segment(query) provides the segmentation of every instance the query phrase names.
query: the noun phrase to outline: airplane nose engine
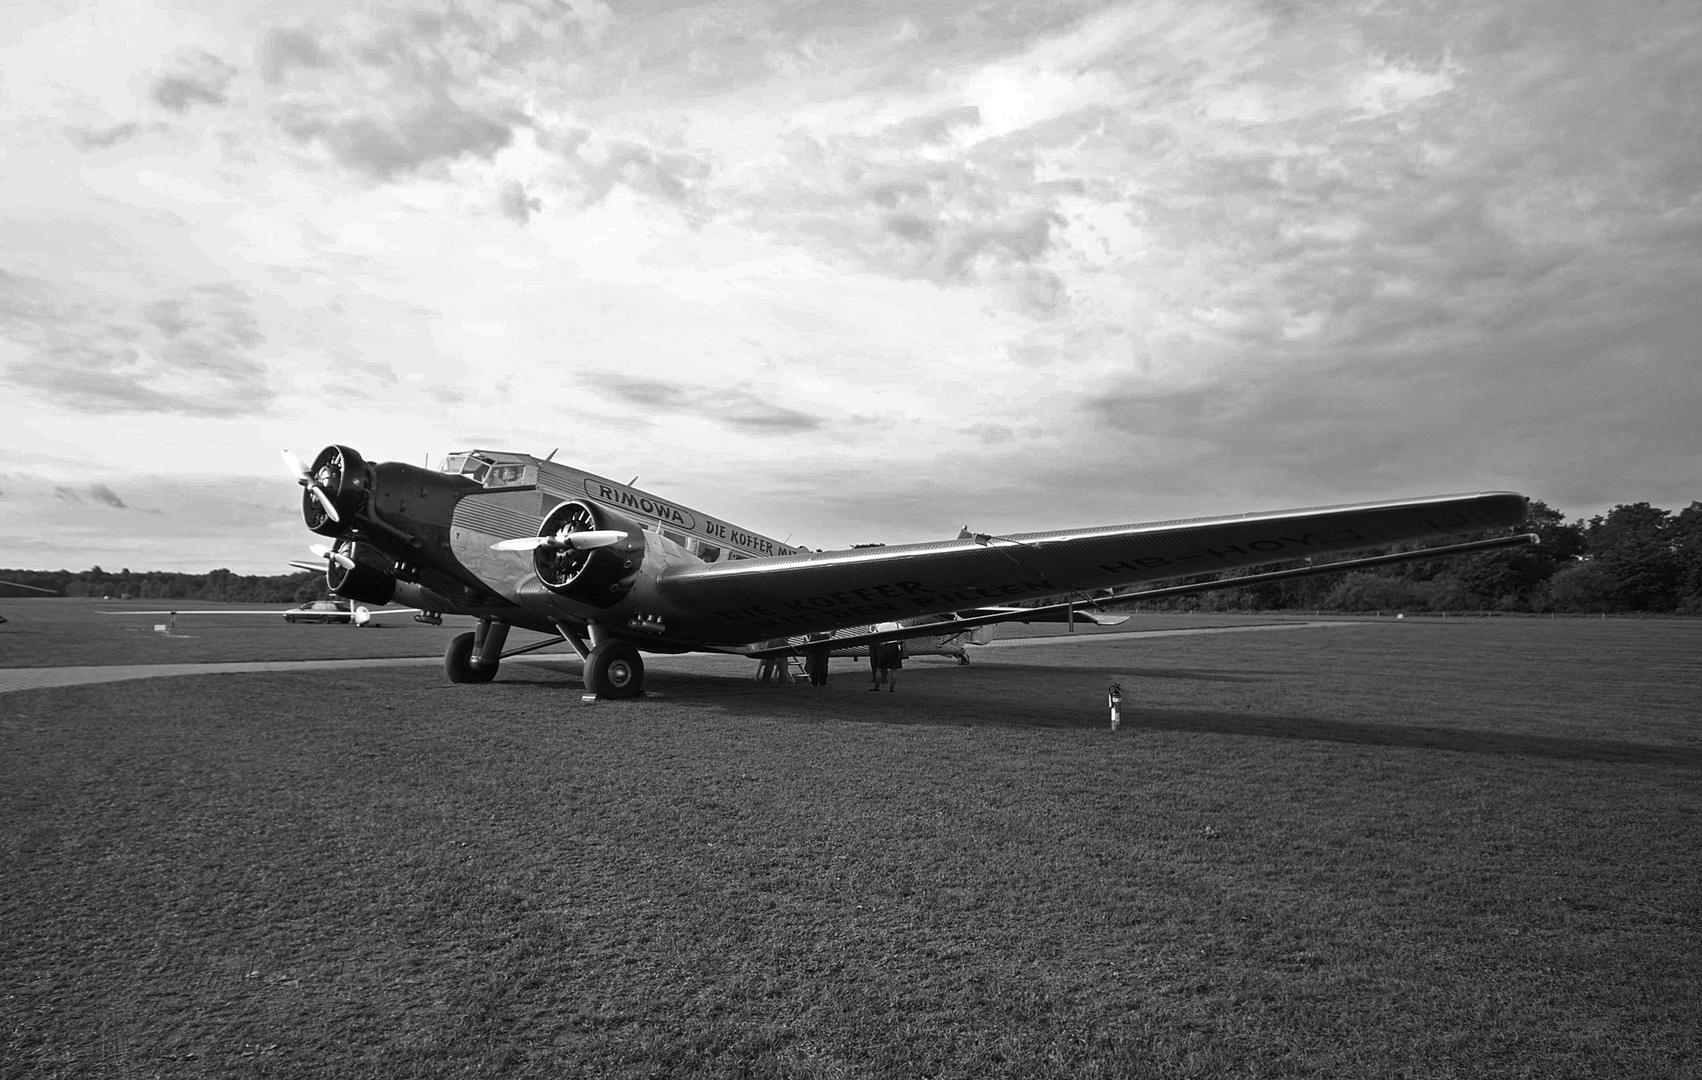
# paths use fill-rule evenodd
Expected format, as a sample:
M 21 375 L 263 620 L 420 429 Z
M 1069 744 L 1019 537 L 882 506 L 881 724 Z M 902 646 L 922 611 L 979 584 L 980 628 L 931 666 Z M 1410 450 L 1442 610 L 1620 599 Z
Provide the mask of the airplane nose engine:
M 390 602 L 396 591 L 395 564 L 391 558 L 368 545 L 357 542 L 342 542 L 336 546 L 335 551 L 353 561 L 353 566 L 346 566 L 341 560 L 331 559 L 327 565 L 327 586 L 337 595 L 357 602 L 382 606 Z
M 366 506 L 372 486 L 372 470 L 359 453 L 346 446 L 330 445 L 321 450 L 307 471 L 312 484 L 327 496 L 337 512 L 338 520 L 333 520 L 312 489 L 304 490 L 302 508 L 304 520 L 311 531 L 328 536 L 341 536 L 349 530 L 359 511 Z
M 643 559 L 645 545 L 641 526 L 620 514 L 586 502 L 570 501 L 560 504 L 544 518 L 537 533 L 541 537 L 554 537 L 583 532 L 625 532 L 624 539 L 587 549 L 560 543 L 536 547 L 533 553 L 534 566 L 543 586 L 558 595 L 604 608 L 617 602 L 629 592 Z

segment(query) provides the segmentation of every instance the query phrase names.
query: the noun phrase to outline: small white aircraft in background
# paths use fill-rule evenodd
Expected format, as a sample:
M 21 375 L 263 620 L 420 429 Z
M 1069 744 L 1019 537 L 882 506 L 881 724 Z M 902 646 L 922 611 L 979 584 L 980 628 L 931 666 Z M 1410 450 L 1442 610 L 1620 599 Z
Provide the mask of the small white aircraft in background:
M 347 599 L 340 599 L 310 601 L 289 609 L 236 610 L 232 609 L 184 609 L 104 611 L 98 613 L 108 615 L 134 615 L 169 616 L 174 622 L 157 625 L 154 629 L 169 633 L 173 630 L 176 617 L 206 615 L 243 616 L 282 616 L 286 623 L 317 623 L 352 625 L 358 628 L 381 625 L 375 621 L 375 616 L 390 613 L 413 612 L 418 621 L 441 625 L 441 616 L 426 617 L 416 609 L 404 607 L 372 609 Z M 299 570 L 317 571 L 325 569 L 327 565 L 345 562 L 352 568 L 352 561 L 323 545 L 314 544 L 309 548 L 322 562 L 291 561 L 288 565 Z
M 351 625 L 360 628 L 380 626 L 375 617 L 388 613 L 413 612 L 411 608 L 382 608 L 374 610 L 347 600 L 334 599 L 313 601 L 287 609 L 256 609 L 244 610 L 213 608 L 135 609 L 98 611 L 102 615 L 145 616 L 167 616 L 171 622 L 156 625 L 154 629 L 168 633 L 175 631 L 175 618 L 203 616 L 253 616 L 282 617 L 286 623 L 317 623 Z
M 632 697 L 643 689 L 643 653 L 717 652 L 761 658 L 862 649 L 884 640 L 957 636 L 995 622 L 1073 619 L 1118 603 L 1532 542 L 1534 535 L 1506 536 L 1432 549 L 1139 592 L 1125 590 L 1144 583 L 1519 525 L 1527 516 L 1527 500 L 1514 492 L 1493 492 L 1002 536 L 968 531 L 941 542 L 811 552 L 673 501 L 560 463 L 523 454 L 475 450 L 448 455 L 437 472 L 399 462 L 369 463 L 348 446 L 331 445 L 306 464 L 285 450 L 284 461 L 304 489 L 300 505 L 308 528 L 335 541 L 322 555 L 332 593 L 368 605 L 399 601 L 429 616 L 453 613 L 478 618 L 477 630 L 453 638 L 444 656 L 447 676 L 457 683 L 489 682 L 505 658 L 564 642 L 585 661 L 585 686 L 601 697 Z M 510 650 L 505 643 L 513 626 L 545 634 L 544 640 Z

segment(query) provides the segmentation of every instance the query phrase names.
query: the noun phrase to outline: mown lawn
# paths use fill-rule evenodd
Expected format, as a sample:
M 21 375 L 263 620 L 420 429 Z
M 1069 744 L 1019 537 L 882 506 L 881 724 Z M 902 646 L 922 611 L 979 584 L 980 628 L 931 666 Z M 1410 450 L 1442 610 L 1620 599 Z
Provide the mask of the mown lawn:
M 756 685 L 746 662 L 686 658 L 653 665 L 649 699 L 585 704 L 574 664 L 510 666 L 492 686 L 448 686 L 435 670 L 199 677 L 0 695 L 0 1076 L 1149 1076 L 1678 1077 L 1702 1072 L 1702 626 L 1688 622 L 1410 621 L 1343 628 L 984 649 L 970 668 L 913 662 L 897 694 L 868 694 L 848 661 L 825 690 Z M 1126 690 L 1124 729 L 1106 731 L 1105 688 L 1114 679 Z
M 414 622 L 410 611 L 380 614 L 370 628 L 331 624 L 285 624 L 281 614 L 289 605 L 221 604 L 166 600 L 121 601 L 73 598 L 0 599 L 0 667 L 26 667 L 390 657 L 441 655 L 451 637 L 473 627 L 474 620 L 449 615 L 438 628 Z M 170 634 L 155 632 L 154 626 L 171 622 L 168 616 L 140 613 L 174 609 L 180 612 Z M 273 614 L 245 614 L 270 610 Z

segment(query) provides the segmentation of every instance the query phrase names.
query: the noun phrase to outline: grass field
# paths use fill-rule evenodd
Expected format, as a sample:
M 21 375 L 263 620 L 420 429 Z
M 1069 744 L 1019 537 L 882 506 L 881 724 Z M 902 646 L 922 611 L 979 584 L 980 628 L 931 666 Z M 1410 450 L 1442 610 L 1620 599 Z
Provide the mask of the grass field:
M 1680 1077 L 1702 1075 L 1702 623 L 1535 620 L 1382 621 L 1325 629 L 988 648 L 971 667 L 912 662 L 897 694 L 868 694 L 847 662 L 826 689 L 756 685 L 747 661 L 683 657 L 653 664 L 647 699 L 584 703 L 576 663 L 510 665 L 492 686 L 450 686 L 435 669 L 182 678 L 0 695 L 0 1076 L 936 1076 Z M 385 632 L 295 626 L 271 636 L 378 641 Z M 1125 689 L 1124 729 L 1106 731 L 1105 687 Z M 419 628 L 417 653 L 451 630 Z
M 439 628 L 413 622 L 411 611 L 382 614 L 378 626 L 358 628 L 344 624 L 285 624 L 280 613 L 289 605 L 215 604 L 180 601 L 120 601 L 59 598 L 0 600 L 0 614 L 8 620 L 0 626 L 0 667 L 74 666 L 125 663 L 221 662 L 441 655 L 450 637 L 473 627 L 473 619 L 448 616 Z M 167 617 L 136 613 L 172 609 L 199 614 L 179 614 L 171 635 L 154 632 L 153 626 L 169 622 Z M 279 614 L 269 616 L 226 613 L 264 610 L 273 607 Z
M 285 624 L 280 615 L 287 605 L 218 604 L 183 601 L 123 601 L 57 598 L 0 599 L 0 668 L 155 663 L 189 663 L 441 656 L 451 637 L 475 626 L 472 618 L 445 616 L 439 628 L 414 622 L 410 611 L 397 611 L 376 616 L 375 625 L 358 629 L 349 625 Z M 1137 626 L 1161 629 L 1295 621 L 1279 615 L 1148 615 L 1106 632 Z M 1044 635 L 1066 631 L 1062 625 L 1040 624 L 1031 627 L 1015 625 L 991 628 L 992 635 Z M 141 614 L 175 608 L 179 613 L 171 634 L 155 632 L 154 627 L 168 622 L 166 615 Z M 509 645 L 537 639 L 520 631 Z M 1100 631 L 1082 624 L 1074 632 L 1086 636 Z M 270 608 L 275 614 L 248 614 Z

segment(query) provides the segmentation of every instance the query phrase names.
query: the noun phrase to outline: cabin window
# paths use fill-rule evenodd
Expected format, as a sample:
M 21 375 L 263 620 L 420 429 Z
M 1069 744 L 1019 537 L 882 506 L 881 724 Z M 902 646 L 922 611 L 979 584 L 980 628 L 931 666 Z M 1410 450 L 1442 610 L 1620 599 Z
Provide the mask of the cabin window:
M 700 558 L 707 562 L 712 562 L 717 560 L 721 554 L 721 549 L 717 546 L 699 541 L 697 545 L 697 553 Z
M 536 466 L 518 463 L 494 464 L 483 481 L 485 487 L 511 487 L 536 485 Z

